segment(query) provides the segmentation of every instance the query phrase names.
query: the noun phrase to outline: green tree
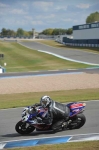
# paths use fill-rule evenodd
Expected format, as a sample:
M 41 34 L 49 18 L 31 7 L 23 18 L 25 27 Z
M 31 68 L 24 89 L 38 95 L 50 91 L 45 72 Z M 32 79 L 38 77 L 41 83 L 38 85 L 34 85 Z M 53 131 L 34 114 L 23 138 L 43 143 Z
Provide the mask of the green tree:
M 33 37 L 33 31 L 28 31 L 29 37 Z
M 86 19 L 86 23 L 91 23 L 97 21 L 99 21 L 99 12 L 93 12 L 95 13 L 91 13 Z
M 50 29 L 46 29 L 42 31 L 42 34 L 48 35 L 52 35 L 53 29 L 49 28 Z
M 52 35 L 61 35 L 66 34 L 67 30 L 68 29 L 60 29 L 62 28 L 56 29 L 56 27 L 53 31 Z
M 59 35 L 60 30 L 56 28 L 55 28 L 52 33 L 52 35 Z
M 24 31 L 24 35 L 25 37 L 29 37 L 30 36 L 29 33 L 30 32 Z
M 66 33 L 69 35 L 71 35 L 73 33 L 73 29 L 71 28 L 69 28 Z
M 10 30 L 10 34 L 9 32 L 10 36 L 12 36 L 12 37 L 16 36 L 16 32 L 14 30 Z
M 17 31 L 17 36 L 21 37 L 24 36 L 24 30 L 22 28 L 18 28 Z
M 7 37 L 10 36 L 8 37 L 16 36 L 16 32 L 13 30 L 2 28 L 1 35 L 2 36 Z
M 12 30 L 8 29 L 6 31 L 6 36 L 10 37 L 15 36 L 16 36 L 16 32 Z
M 50 35 L 59 35 L 66 34 L 67 30 L 67 29 L 56 28 L 54 29 L 48 28 L 50 29 L 46 29 L 44 30 L 39 34 Z
M 6 36 L 7 34 L 7 30 L 4 28 L 2 28 L 1 33 L 2 36 Z

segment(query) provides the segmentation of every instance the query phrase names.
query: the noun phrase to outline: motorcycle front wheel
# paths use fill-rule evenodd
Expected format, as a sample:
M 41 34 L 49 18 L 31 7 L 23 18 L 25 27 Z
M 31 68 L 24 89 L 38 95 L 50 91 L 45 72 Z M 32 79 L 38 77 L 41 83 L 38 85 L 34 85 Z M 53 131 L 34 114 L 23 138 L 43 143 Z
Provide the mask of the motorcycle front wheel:
M 26 122 L 19 121 L 16 125 L 15 128 L 16 132 L 17 132 L 22 135 L 29 134 L 35 130 L 35 127 L 33 126 L 28 126 L 27 128 L 26 123 Z
M 82 127 L 85 123 L 86 122 L 86 118 L 84 114 L 83 113 L 79 113 L 81 114 L 78 114 L 72 118 L 71 117 L 72 122 L 69 124 L 68 128 L 72 130 L 73 129 L 78 129 Z

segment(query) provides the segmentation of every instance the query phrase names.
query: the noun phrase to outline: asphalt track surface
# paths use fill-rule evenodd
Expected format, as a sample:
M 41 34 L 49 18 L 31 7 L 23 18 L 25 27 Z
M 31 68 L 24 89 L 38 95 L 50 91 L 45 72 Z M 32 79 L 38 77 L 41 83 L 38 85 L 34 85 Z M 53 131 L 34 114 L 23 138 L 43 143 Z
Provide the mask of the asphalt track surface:
M 70 73 L 68 74 L 72 73 L 71 74 L 83 72 L 92 74 L 96 73 L 99 74 L 99 67 L 95 67 L 97 68 L 93 67 L 91 68 L 81 69 L 69 70 L 71 69 L 67 70 L 57 70 L 49 71 L 51 70 L 47 71 L 38 71 L 34 72 L 36 71 L 32 72 L 24 72 L 18 73 L 20 72 L 10 73 L 6 73 L 0 74 L 0 78 L 7 78 L 16 77 L 29 76 L 44 75 L 58 74 L 62 74 L 63 73 L 67 74 Z
M 33 41 L 32 42 L 30 41 L 31 42 L 27 41 L 20 41 L 21 44 L 32 49 L 37 50 L 41 50 L 47 52 L 53 53 L 59 55 L 73 60 L 80 61 L 88 63 L 99 64 L 99 54 L 98 54 L 91 52 L 84 51 L 78 50 L 70 50 L 59 48 L 57 48 L 49 46 Z
M 23 108 L 9 109 L 5 109 L 7 110 L 1 109 L 0 112 L 0 142 L 7 141 L 23 139 L 39 138 L 46 137 L 58 136 L 71 135 L 82 134 L 95 133 L 99 133 L 99 101 L 88 101 L 90 102 L 85 102 L 87 103 L 86 108 L 84 112 L 86 119 L 87 120 L 85 124 L 81 129 L 71 130 L 64 131 L 53 134 L 49 132 L 36 132 L 29 134 L 31 135 L 23 136 L 19 135 L 15 130 L 15 124 L 21 119 L 21 115 Z M 27 42 L 23 43 L 21 43 L 33 49 L 46 50 L 52 52 L 50 51 L 54 51 L 54 53 L 58 52 L 58 54 L 74 59 L 74 58 L 82 61 L 86 61 L 92 63 L 99 64 L 99 55 L 85 52 L 77 51 L 76 50 L 74 55 L 74 51 L 74 50 L 67 51 L 61 50 L 61 54 L 60 51 L 60 49 L 58 49 L 50 47 L 40 44 L 33 42 Z M 46 74 L 57 73 L 72 72 L 73 74 L 74 70 L 65 70 L 63 71 L 47 71 L 37 72 L 23 73 L 10 73 L 0 74 L 0 77 L 8 77 L 29 75 Z M 97 68 L 94 68 L 90 69 L 83 69 L 75 70 L 75 72 L 82 72 L 99 73 L 99 69 Z M 75 55 L 76 54 L 76 51 L 77 53 L 77 55 Z
M 33 131 L 30 135 L 24 136 L 19 135 L 15 130 L 15 125 L 21 118 L 21 113 L 23 109 L 24 108 L 8 109 L 4 110 L 0 110 L 0 142 L 7 141 L 23 139 L 40 138 L 44 137 L 61 136 L 71 135 L 84 134 L 95 133 L 99 133 L 99 101 L 88 101 L 90 102 L 86 102 L 86 107 L 84 113 L 84 114 L 86 117 L 86 122 L 84 126 L 82 128 L 73 130 L 68 130 L 60 132 L 58 132 L 54 134 L 51 133 L 53 132 L 36 132 L 36 130 L 33 134 Z

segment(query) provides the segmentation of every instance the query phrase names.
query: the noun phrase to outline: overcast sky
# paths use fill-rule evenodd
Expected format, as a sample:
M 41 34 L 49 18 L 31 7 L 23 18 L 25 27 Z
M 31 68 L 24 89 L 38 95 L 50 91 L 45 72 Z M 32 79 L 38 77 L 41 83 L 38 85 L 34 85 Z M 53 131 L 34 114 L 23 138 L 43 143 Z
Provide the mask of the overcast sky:
M 40 32 L 48 28 L 60 28 L 67 29 L 72 27 L 73 25 L 84 24 L 87 16 L 96 11 L 98 11 L 99 13 L 99 0 L 0 0 L 0 33 L 2 28 L 10 29 L 15 31 L 19 28 L 20 28 L 24 29 L 22 30 L 31 31 L 33 27 L 37 32 Z

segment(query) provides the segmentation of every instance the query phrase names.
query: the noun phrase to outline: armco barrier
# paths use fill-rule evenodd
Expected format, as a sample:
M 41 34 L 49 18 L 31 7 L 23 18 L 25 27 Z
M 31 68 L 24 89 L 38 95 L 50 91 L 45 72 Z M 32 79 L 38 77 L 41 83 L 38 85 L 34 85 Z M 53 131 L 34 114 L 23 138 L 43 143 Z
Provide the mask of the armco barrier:
M 41 139 L 42 138 L 34 139 L 30 139 L 26 140 L 28 139 L 22 140 L 20 138 L 20 140 L 5 142 L 1 142 L 0 145 L 0 149 L 12 148 L 23 147 L 37 146 L 47 144 L 57 144 L 69 142 L 73 142 L 86 141 L 90 141 L 99 140 L 99 133 L 91 133 L 89 134 L 73 135 L 62 136 L 56 137 L 45 137 Z
M 99 47 L 99 44 L 85 44 L 73 43 L 65 43 L 64 45 L 74 46 L 85 47 Z

